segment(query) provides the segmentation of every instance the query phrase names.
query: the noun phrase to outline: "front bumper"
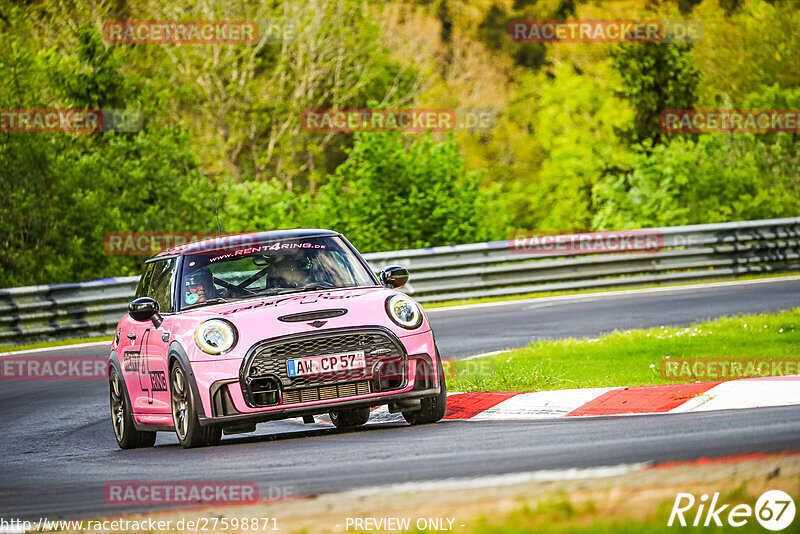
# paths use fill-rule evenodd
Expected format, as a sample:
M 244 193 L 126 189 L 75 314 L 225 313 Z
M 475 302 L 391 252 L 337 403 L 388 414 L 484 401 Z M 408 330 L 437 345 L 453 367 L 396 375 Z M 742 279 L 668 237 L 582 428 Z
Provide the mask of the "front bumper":
M 433 396 L 441 391 L 438 356 L 434 346 L 432 333 L 429 331 L 400 338 L 391 336 L 398 350 L 386 358 L 403 357 L 403 380 L 391 385 L 391 390 L 379 390 L 382 386 L 363 378 L 354 382 L 352 377 L 343 379 L 309 380 L 296 383 L 284 376 L 273 375 L 277 392 L 272 405 L 258 405 L 262 398 L 252 393 L 248 379 L 255 355 L 273 340 L 257 344 L 250 349 L 244 360 L 193 361 L 191 364 L 203 410 L 197 410 L 201 424 L 243 424 L 325 413 L 337 410 L 380 405 Z M 308 335 L 306 339 L 332 337 L 361 329 L 341 329 L 341 331 L 326 331 L 320 336 Z M 270 359 L 281 351 L 277 350 L 269 354 Z M 281 366 L 272 366 L 272 373 Z M 378 360 L 368 360 L 370 366 Z
M 399 401 L 427 398 L 439 394 L 441 390 L 439 385 L 433 388 L 417 390 L 412 389 L 402 392 L 393 392 L 367 395 L 360 397 L 341 398 L 305 406 L 301 405 L 295 405 L 287 407 L 279 407 L 263 411 L 220 416 L 206 417 L 199 414 L 199 421 L 201 425 L 220 425 L 246 423 L 257 423 L 288 418 L 322 414 L 338 410 L 366 407 L 378 406 Z

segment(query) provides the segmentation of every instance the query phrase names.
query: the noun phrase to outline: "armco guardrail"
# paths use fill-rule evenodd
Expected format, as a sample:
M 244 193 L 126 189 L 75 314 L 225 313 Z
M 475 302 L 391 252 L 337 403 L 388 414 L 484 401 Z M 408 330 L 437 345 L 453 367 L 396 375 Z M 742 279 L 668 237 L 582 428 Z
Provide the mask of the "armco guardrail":
M 545 247 L 532 254 L 513 250 L 514 241 L 506 241 L 365 254 L 366 258 L 376 271 L 393 264 L 403 265 L 411 271 L 411 282 L 403 289 L 422 302 L 443 301 L 477 297 L 501 296 L 543 291 L 567 290 L 687 281 L 755 274 L 800 271 L 800 217 L 793 218 L 647 229 L 646 234 L 659 236 L 659 250 L 644 249 L 632 252 L 599 254 L 578 250 L 549 250 Z M 28 287 L 0 290 L 0 344 L 7 345 L 47 339 L 111 334 L 134 292 L 138 277 L 124 277 L 83 283 Z
M 107 335 L 112 333 L 119 320 L 127 311 L 127 305 L 134 295 L 139 277 L 133 276 L 80 283 L 45 285 L 0 290 L 0 345 L 21 344 L 40 340 Z

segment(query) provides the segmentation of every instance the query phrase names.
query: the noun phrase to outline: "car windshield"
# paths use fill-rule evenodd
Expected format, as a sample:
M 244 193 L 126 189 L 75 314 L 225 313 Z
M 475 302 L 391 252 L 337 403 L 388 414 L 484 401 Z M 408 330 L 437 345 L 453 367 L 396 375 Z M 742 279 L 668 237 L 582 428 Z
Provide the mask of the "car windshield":
M 371 286 L 375 283 L 366 269 L 342 239 L 337 236 L 306 237 L 258 243 L 252 246 L 226 250 L 205 251 L 187 255 L 184 260 L 181 277 L 181 308 L 186 308 L 259 296 L 268 296 L 286 293 L 338 288 Z

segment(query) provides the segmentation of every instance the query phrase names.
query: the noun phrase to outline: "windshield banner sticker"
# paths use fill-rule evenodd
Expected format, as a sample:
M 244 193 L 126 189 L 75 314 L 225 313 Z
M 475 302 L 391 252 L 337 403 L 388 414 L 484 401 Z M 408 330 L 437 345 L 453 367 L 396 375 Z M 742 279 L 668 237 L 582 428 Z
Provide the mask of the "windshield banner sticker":
M 297 243 L 282 243 L 278 242 L 271 245 L 266 245 L 241 249 L 237 250 L 233 252 L 213 257 L 208 261 L 211 263 L 223 259 L 239 256 L 245 256 L 259 252 L 274 251 L 279 251 L 291 249 L 325 249 L 327 245 L 307 242 Z

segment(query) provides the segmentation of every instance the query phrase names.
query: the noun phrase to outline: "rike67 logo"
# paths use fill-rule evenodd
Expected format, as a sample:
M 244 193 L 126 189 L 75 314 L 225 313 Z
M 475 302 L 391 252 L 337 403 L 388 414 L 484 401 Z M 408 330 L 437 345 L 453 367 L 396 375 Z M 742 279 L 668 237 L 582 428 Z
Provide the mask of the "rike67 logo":
M 762 494 L 756 502 L 755 507 L 745 504 L 720 504 L 719 499 L 719 492 L 714 493 L 709 503 L 709 495 L 703 494 L 698 500 L 692 493 L 678 493 L 670 514 L 667 526 L 720 526 L 742 527 L 754 518 L 764 528 L 771 531 L 782 531 L 792 524 L 796 512 L 794 500 L 785 492 L 778 490 L 769 490 Z

